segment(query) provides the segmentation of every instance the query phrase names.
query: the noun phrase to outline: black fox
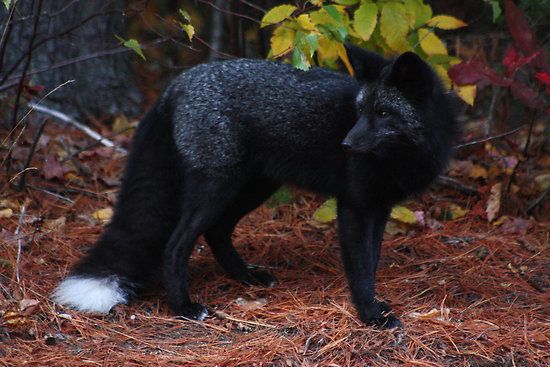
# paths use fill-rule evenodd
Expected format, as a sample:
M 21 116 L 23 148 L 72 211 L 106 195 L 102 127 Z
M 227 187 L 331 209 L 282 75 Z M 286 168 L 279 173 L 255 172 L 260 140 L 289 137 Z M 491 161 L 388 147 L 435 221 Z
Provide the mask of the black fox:
M 457 128 L 449 97 L 432 69 L 414 53 L 408 52 L 390 60 L 353 46 L 346 46 L 356 77 L 317 68 L 304 72 L 285 64 L 261 60 L 242 59 L 198 65 L 175 79 L 140 124 L 135 136 L 113 219 L 93 249 L 55 290 L 53 297 L 58 303 L 88 312 L 106 312 L 117 303 L 125 303 L 132 299 L 162 271 L 171 309 L 177 315 L 201 321 L 208 313 L 205 307 L 190 300 L 186 276 L 188 259 L 198 236 L 203 234 L 215 257 L 231 277 L 248 284 L 272 286 L 276 280 L 266 272 L 251 269 L 234 248 L 231 239 L 233 229 L 242 217 L 260 205 L 284 183 L 337 197 L 338 201 L 338 226 L 343 260 L 354 302 L 362 322 L 392 327 L 399 325 L 399 320 L 388 314 L 389 307 L 375 299 L 375 278 L 384 228 L 393 205 L 426 189 L 444 167 L 451 152 Z

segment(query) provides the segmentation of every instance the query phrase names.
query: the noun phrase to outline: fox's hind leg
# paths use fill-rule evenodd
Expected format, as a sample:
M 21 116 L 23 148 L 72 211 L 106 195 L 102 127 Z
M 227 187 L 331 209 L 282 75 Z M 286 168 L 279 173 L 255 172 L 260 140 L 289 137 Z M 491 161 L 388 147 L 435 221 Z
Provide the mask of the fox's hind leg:
M 187 274 L 188 260 L 197 238 L 220 219 L 223 213 L 234 201 L 240 191 L 242 184 L 241 180 L 236 174 L 228 175 L 216 175 L 193 172 L 186 172 L 180 219 L 166 246 L 164 256 L 164 277 L 170 308 L 175 314 L 186 318 L 200 320 L 204 319 L 208 313 L 206 308 L 199 304 L 191 302 L 188 290 Z
M 256 179 L 249 182 L 244 186 L 234 202 L 223 214 L 217 222 L 205 234 L 205 239 L 211 248 L 214 255 L 226 272 L 234 279 L 250 285 L 262 285 L 270 287 L 276 283 L 276 279 L 267 272 L 251 269 L 238 253 L 232 243 L 231 236 L 235 227 L 242 217 L 259 206 L 267 199 L 271 196 L 280 185 L 268 179 Z

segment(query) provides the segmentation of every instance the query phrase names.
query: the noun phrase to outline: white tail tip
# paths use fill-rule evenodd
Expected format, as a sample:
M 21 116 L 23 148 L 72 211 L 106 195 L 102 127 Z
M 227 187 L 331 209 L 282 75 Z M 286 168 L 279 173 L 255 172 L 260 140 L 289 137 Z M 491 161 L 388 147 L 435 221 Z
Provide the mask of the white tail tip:
M 120 303 L 127 304 L 127 293 L 121 288 L 119 278 L 115 276 L 97 278 L 90 276 L 70 276 L 61 282 L 52 294 L 52 299 L 57 303 L 80 311 L 92 313 L 107 313 L 114 306 Z

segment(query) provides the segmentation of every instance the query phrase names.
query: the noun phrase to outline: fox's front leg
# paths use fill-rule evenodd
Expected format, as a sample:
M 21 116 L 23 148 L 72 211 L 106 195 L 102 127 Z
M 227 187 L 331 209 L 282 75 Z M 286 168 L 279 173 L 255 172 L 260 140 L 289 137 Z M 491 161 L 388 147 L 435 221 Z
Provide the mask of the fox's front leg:
M 398 319 L 388 314 L 390 308 L 385 304 L 375 300 L 375 279 L 383 233 L 389 214 L 389 208 L 381 208 L 365 210 L 357 209 L 349 205 L 344 200 L 338 200 L 338 219 L 342 256 L 352 295 L 353 300 L 357 308 L 361 320 L 367 324 L 372 324 L 388 328 L 396 327 L 402 325 Z

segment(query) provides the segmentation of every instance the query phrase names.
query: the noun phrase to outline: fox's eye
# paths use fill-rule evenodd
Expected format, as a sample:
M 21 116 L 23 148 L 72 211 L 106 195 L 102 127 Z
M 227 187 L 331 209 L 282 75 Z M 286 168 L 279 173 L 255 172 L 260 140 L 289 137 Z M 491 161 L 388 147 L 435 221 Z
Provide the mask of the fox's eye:
M 390 116 L 391 113 L 387 110 L 381 109 L 377 111 L 377 115 L 382 118 L 386 118 Z

